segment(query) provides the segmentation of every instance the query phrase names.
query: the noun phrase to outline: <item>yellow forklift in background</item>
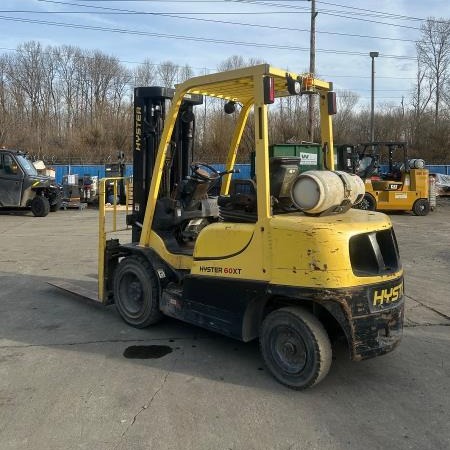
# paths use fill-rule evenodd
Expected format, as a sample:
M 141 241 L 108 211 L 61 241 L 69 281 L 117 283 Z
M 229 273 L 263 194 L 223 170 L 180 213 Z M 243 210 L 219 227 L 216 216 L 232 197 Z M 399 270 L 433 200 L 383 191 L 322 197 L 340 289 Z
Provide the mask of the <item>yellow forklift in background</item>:
M 344 154 L 347 158 L 347 170 L 360 176 L 365 181 L 365 197 L 356 207 L 362 209 L 371 210 L 400 211 L 412 211 L 415 215 L 424 216 L 428 214 L 431 208 L 430 201 L 429 172 L 425 167 L 425 162 L 421 159 L 408 159 L 406 142 L 398 142 L 390 141 L 378 142 L 360 144 L 356 146 L 338 146 L 338 161 L 344 161 L 345 157 L 340 155 Z M 380 169 L 385 166 L 385 171 Z
M 403 325 L 403 274 L 392 224 L 385 214 L 351 209 L 364 195 L 364 185 L 358 176 L 334 171 L 332 117 L 335 112 L 335 98 L 331 84 L 306 75 L 291 73 L 264 64 L 257 66 L 192 78 L 177 86 L 176 91 L 157 87 L 135 88 L 133 210 L 126 220 L 132 231 L 132 244 L 120 243 L 105 227 L 105 180 L 101 183 L 99 258 L 99 300 L 105 304 L 114 302 L 122 318 L 130 325 L 141 328 L 157 323 L 165 315 L 244 341 L 259 339 L 262 356 L 269 370 L 278 381 L 294 389 L 303 389 L 315 385 L 327 375 L 332 361 L 331 341 L 340 335 L 346 338 L 353 361 L 369 358 L 394 350 L 401 338 Z M 328 170 L 299 173 L 299 160 L 279 158 L 269 164 L 268 108 L 279 98 L 304 94 L 320 96 L 321 138 Z M 223 100 L 226 112 L 236 114 L 236 125 L 230 143 L 224 171 L 218 171 L 213 166 L 192 160 L 195 125 L 194 107 L 202 103 L 205 96 Z M 256 180 L 236 180 L 235 161 L 244 127 L 253 115 Z M 207 194 L 220 181 L 220 196 Z

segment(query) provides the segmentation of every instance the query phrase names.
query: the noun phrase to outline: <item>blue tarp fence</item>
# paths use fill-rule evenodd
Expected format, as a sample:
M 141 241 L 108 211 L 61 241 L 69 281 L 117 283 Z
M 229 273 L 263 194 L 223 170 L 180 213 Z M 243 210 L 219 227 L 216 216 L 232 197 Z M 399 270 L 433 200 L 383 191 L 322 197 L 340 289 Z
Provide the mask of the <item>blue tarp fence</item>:
M 64 175 L 72 174 L 76 174 L 80 177 L 83 177 L 84 175 L 97 176 L 100 178 L 105 178 L 105 165 L 54 165 L 56 182 L 61 183 Z M 250 179 L 250 164 L 236 164 L 235 167 L 240 170 L 240 174 L 235 174 L 234 177 L 242 179 Z M 448 165 L 428 165 L 427 167 L 431 173 L 438 173 L 448 175 L 450 175 L 450 164 Z M 132 164 L 127 164 L 125 175 L 128 176 L 132 176 L 133 169 Z M 224 164 L 214 164 L 213 166 L 218 170 L 224 170 L 225 166 Z
M 55 176 L 56 182 L 61 184 L 65 175 L 74 174 L 78 175 L 79 177 L 83 177 L 84 175 L 97 176 L 100 178 L 104 178 L 106 176 L 105 165 L 55 165 L 51 166 L 55 169 Z M 235 174 L 234 177 L 244 179 L 250 179 L 250 164 L 236 164 L 235 168 L 240 170 L 240 174 Z M 133 168 L 132 164 L 126 164 L 125 176 L 132 176 L 133 172 Z M 220 171 L 225 169 L 225 164 L 214 164 L 213 167 Z

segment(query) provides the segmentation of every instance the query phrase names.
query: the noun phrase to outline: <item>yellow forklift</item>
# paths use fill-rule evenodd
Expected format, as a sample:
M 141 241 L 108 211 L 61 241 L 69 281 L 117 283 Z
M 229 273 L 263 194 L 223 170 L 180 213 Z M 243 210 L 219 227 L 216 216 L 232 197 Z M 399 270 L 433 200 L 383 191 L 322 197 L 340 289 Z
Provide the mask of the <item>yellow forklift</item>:
M 430 210 L 429 173 L 422 159 L 408 159 L 407 146 L 406 142 L 385 141 L 387 142 L 376 141 L 378 142 L 360 144 L 356 147 L 347 145 L 339 146 L 338 151 L 338 162 L 345 164 L 347 160 L 347 170 L 360 176 L 365 182 L 365 197 L 356 207 L 362 209 L 370 210 L 399 211 L 412 211 L 415 215 L 424 216 L 428 214 Z
M 332 359 L 331 341 L 342 335 L 347 340 L 352 360 L 370 358 L 393 350 L 401 339 L 403 324 L 403 274 L 392 224 L 385 214 L 351 209 L 364 195 L 364 185 L 357 176 L 334 171 L 332 127 L 332 116 L 335 112 L 335 97 L 331 84 L 306 75 L 290 73 L 265 64 L 193 78 L 177 86 L 176 90 L 154 87 L 135 89 L 133 209 L 126 222 L 132 229 L 132 244 L 122 244 L 105 230 L 105 187 L 111 180 L 101 182 L 99 258 L 99 300 L 105 304 L 114 302 L 125 323 L 140 328 L 155 324 L 166 315 L 246 342 L 259 338 L 262 356 L 269 370 L 278 381 L 294 389 L 308 388 L 320 382 L 328 373 Z M 320 96 L 321 138 L 328 170 L 299 173 L 299 163 L 294 157 L 269 159 L 268 109 L 278 98 L 304 94 Z M 194 107 L 202 103 L 205 95 L 225 102 L 225 111 L 237 117 L 223 172 L 210 165 L 192 160 L 195 125 Z M 235 162 L 244 128 L 251 117 L 254 131 L 256 181 L 236 179 Z M 208 194 L 219 182 L 221 187 L 217 197 Z

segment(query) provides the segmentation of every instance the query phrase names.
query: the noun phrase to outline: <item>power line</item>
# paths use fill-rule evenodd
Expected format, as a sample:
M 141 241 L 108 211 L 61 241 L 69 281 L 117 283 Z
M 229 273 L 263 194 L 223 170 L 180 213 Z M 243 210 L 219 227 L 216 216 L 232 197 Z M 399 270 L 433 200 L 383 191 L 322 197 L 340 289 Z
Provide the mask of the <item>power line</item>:
M 183 4 L 190 3 L 232 3 L 253 4 L 266 6 L 270 5 L 272 6 L 299 9 L 310 9 L 307 7 L 301 7 L 289 5 L 285 5 L 278 3 L 268 2 L 264 0 L 192 0 L 188 2 L 184 0 L 85 0 L 94 3 L 111 2 L 132 3 L 179 3 Z M 316 1 L 319 3 L 330 6 L 335 6 L 340 8 L 364 12 L 376 17 L 384 17 L 399 20 L 422 21 L 426 21 L 430 20 L 434 22 L 443 22 L 435 19 L 416 17 L 399 14 L 395 14 L 384 11 L 375 10 L 345 5 L 323 1 Z M 277 0 L 285 3 L 290 2 L 294 3 L 307 2 L 311 0 Z M 47 1 L 45 0 L 37 0 L 40 1 Z
M 292 14 L 293 9 L 296 13 L 309 14 L 309 9 L 310 8 L 290 5 L 285 5 L 277 3 L 270 3 L 260 0 L 226 0 L 227 3 L 237 3 L 253 5 L 266 6 L 289 9 L 289 11 L 269 11 L 255 11 L 249 12 L 245 11 L 235 12 L 217 12 L 213 11 L 209 12 L 197 12 L 194 14 L 205 15 L 244 15 L 267 14 Z M 388 17 L 386 13 L 376 14 L 372 14 L 352 12 L 346 12 L 349 16 L 344 14 L 345 12 L 339 10 L 329 10 L 323 9 L 318 11 L 318 13 L 344 18 L 383 24 L 395 27 L 399 27 L 419 30 L 421 28 L 397 24 L 370 20 L 352 16 L 357 14 L 372 17 L 387 18 L 398 19 L 398 17 Z M 65 3 L 54 0 L 39 0 L 40 2 L 60 4 L 64 4 Z M 191 13 L 179 12 L 175 14 L 193 14 Z M 90 7 L 87 5 L 77 5 L 79 6 Z M 101 8 L 103 7 L 90 6 L 94 8 Z M 175 1 L 171 2 L 180 3 Z
M 382 14 L 373 14 L 345 12 L 337 10 L 331 10 L 321 9 L 316 11 L 321 14 L 350 19 L 368 22 L 381 24 L 389 26 L 420 30 L 420 27 L 414 27 L 406 25 L 396 24 L 385 22 L 377 21 L 369 19 L 364 19 L 360 17 L 355 17 L 356 14 L 371 17 L 387 18 L 396 19 L 393 17 L 387 17 Z M 289 5 L 284 5 L 277 3 L 270 3 L 259 0 L 254 1 L 252 0 L 232 0 L 232 1 L 241 3 L 256 4 L 266 6 L 278 7 L 283 8 L 287 8 L 291 10 L 303 10 L 306 8 L 304 7 Z M 344 14 L 350 14 L 350 16 Z
M 322 75 L 323 77 L 327 77 L 331 79 L 334 78 L 371 78 L 371 76 L 363 76 L 345 75 Z M 385 76 L 381 76 L 377 75 L 377 79 L 397 79 L 402 80 L 411 79 L 416 80 L 416 78 L 414 77 L 403 77 Z
M 288 45 L 274 44 L 255 42 L 237 41 L 213 38 L 208 38 L 196 36 L 167 34 L 126 29 L 113 28 L 79 24 L 62 22 L 58 22 L 30 19 L 6 16 L 0 16 L 0 20 L 27 23 L 31 23 L 66 28 L 81 29 L 105 32 L 136 35 L 179 40 L 186 40 L 198 42 L 204 42 L 218 44 L 224 44 L 248 47 L 263 48 L 309 52 L 309 48 Z M 360 56 L 367 56 L 366 52 L 360 52 L 332 49 L 316 49 L 317 52 L 333 54 Z M 391 59 L 414 60 L 417 58 L 411 56 L 383 54 L 380 57 Z
M 407 92 L 411 89 L 376 89 L 377 92 Z M 336 89 L 336 92 L 348 91 L 349 90 L 356 91 L 369 92 L 372 90 L 370 89 L 362 89 L 358 88 L 354 89 L 347 89 L 339 88 L 341 89 Z
M 236 3 L 265 6 L 276 7 L 299 11 L 300 10 L 308 10 L 310 7 L 283 4 L 265 1 L 266 0 L 230 0 L 231 2 Z M 333 9 L 320 9 L 317 11 L 324 14 L 332 12 L 337 13 L 343 13 L 351 15 L 358 15 L 363 16 L 385 18 L 389 18 L 398 20 L 400 18 L 396 15 L 390 14 L 391 13 L 373 12 L 369 13 L 365 12 L 345 11 Z M 356 8 L 347 7 L 352 10 Z
M 440 20 L 427 18 L 419 17 L 408 16 L 400 14 L 395 14 L 384 11 L 374 10 L 339 4 L 322 1 L 317 0 L 317 3 L 319 3 L 331 6 L 336 6 L 341 8 L 372 13 L 389 18 L 401 20 L 418 21 L 429 21 L 437 23 L 444 23 L 447 21 L 442 21 Z M 300 2 L 306 0 L 277 0 L 284 2 L 291 2 L 289 1 L 295 2 L 299 1 Z
M 67 2 L 47 0 L 39 0 L 48 3 L 53 3 L 71 6 L 76 6 L 93 9 L 101 9 L 102 11 L 94 13 L 98 15 L 110 14 L 113 15 L 146 15 L 159 16 L 179 19 L 221 24 L 237 26 L 243 26 L 267 29 L 301 32 L 305 32 L 309 33 L 310 29 L 305 29 L 277 26 L 265 24 L 259 24 L 218 20 L 184 16 L 178 14 L 129 10 L 114 8 L 86 5 L 71 2 Z M 323 31 L 316 31 L 316 33 L 321 34 L 372 39 L 405 42 L 417 42 L 412 39 L 395 38 L 380 36 L 374 36 L 339 32 Z M 0 10 L 0 13 L 16 13 L 51 14 L 83 14 L 86 12 L 80 11 L 47 11 L 25 10 Z

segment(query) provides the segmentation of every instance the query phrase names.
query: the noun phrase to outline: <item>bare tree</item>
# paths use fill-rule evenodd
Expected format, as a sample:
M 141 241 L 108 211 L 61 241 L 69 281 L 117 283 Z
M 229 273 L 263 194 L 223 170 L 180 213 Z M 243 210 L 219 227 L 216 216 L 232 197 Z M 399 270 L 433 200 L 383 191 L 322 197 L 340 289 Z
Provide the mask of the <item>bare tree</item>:
M 134 76 L 134 86 L 150 86 L 155 84 L 157 76 L 157 66 L 149 59 L 145 59 L 143 63 L 139 64 L 135 69 L 133 74 Z
M 160 81 L 164 87 L 169 87 L 169 88 L 173 87 L 177 79 L 179 67 L 171 61 L 165 61 L 159 65 L 157 71 Z
M 63 46 L 54 48 L 54 56 L 56 65 L 56 69 L 59 80 L 59 84 L 65 108 L 65 115 L 66 129 L 70 134 L 70 131 L 74 125 L 73 121 L 76 109 L 75 98 L 77 90 L 76 86 L 77 82 L 77 72 L 82 58 L 80 49 L 72 46 Z
M 343 90 L 337 96 L 337 114 L 333 117 L 334 138 L 335 142 L 341 144 L 348 143 L 352 143 L 352 139 L 354 139 L 354 123 L 355 109 L 359 101 L 359 95 L 351 91 Z
M 247 65 L 244 58 L 241 56 L 237 55 L 233 55 L 220 63 L 217 67 L 218 71 L 226 71 L 244 67 Z
M 450 62 L 450 20 L 442 18 L 440 19 L 429 18 L 421 27 L 422 38 L 416 44 L 419 64 L 422 70 L 426 72 L 434 88 L 434 113 L 435 121 L 439 120 L 438 119 L 443 89 L 449 76 Z
M 179 71 L 179 80 L 177 80 L 181 83 L 187 80 L 188 79 L 193 77 L 194 73 L 193 69 L 187 63 L 186 65 L 180 68 Z

